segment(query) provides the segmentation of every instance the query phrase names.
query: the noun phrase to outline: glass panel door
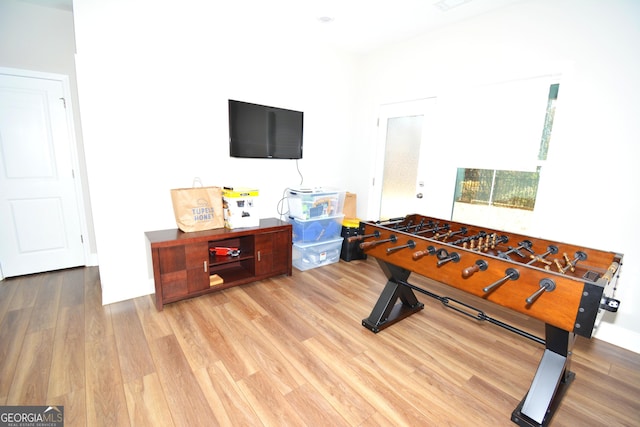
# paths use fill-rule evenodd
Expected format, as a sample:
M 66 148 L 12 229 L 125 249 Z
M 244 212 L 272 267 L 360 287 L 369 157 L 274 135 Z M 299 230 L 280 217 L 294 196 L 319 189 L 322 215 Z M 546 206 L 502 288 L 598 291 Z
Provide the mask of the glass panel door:
M 402 216 L 413 212 L 416 195 L 416 188 L 423 121 L 423 115 L 388 118 L 387 127 L 381 203 L 380 212 L 380 218 L 385 219 Z
M 379 219 L 386 219 L 400 217 L 414 213 L 423 213 L 425 200 L 423 195 L 426 159 L 428 150 L 425 146 L 425 135 L 428 134 L 426 127 L 432 123 L 436 98 L 383 105 L 380 109 L 376 167 L 370 211 L 379 213 Z

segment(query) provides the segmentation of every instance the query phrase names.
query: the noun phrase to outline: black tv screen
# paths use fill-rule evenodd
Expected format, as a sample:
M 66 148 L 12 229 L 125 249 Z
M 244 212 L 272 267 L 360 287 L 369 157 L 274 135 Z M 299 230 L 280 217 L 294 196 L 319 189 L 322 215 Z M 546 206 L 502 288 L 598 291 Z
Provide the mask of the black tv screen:
M 253 158 L 302 159 L 303 133 L 303 112 L 280 108 L 233 100 L 229 100 L 229 131 L 230 157 Z

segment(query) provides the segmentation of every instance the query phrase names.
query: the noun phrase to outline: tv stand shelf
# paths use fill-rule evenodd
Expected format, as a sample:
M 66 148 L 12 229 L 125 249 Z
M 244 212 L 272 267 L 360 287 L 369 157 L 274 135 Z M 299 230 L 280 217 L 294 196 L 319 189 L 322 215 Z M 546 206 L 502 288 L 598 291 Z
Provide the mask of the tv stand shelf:
M 209 264 L 210 267 L 213 268 L 220 266 L 221 267 L 226 264 L 235 263 L 246 260 L 255 258 L 252 254 L 251 256 L 240 256 L 236 257 L 228 256 L 224 257 L 216 256 L 211 256 L 211 261 Z
M 260 226 L 229 230 L 225 228 L 196 232 L 186 233 L 176 229 L 152 231 L 145 233 L 151 252 L 155 285 L 155 300 L 157 309 L 162 310 L 165 304 L 256 281 L 282 274 L 292 275 L 292 229 L 291 224 L 274 218 L 260 219 Z M 227 247 L 237 248 L 241 251 L 238 256 L 221 256 L 210 253 L 210 248 Z M 222 279 L 222 283 L 216 284 L 211 278 L 215 275 Z

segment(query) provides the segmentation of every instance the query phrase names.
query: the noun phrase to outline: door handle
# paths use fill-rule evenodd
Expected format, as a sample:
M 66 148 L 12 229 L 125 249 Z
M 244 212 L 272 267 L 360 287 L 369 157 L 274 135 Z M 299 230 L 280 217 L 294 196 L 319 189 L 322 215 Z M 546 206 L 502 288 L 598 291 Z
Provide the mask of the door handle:
M 421 193 L 417 193 L 416 196 L 418 199 L 422 199 L 423 198 L 423 194 Z

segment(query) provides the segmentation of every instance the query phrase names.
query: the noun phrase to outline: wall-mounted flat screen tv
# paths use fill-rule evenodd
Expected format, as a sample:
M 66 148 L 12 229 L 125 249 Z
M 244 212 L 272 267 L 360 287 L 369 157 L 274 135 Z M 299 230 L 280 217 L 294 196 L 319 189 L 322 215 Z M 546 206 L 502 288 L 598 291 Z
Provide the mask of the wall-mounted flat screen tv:
M 302 159 L 303 135 L 303 112 L 233 100 L 229 100 L 229 131 L 230 157 L 251 158 Z

